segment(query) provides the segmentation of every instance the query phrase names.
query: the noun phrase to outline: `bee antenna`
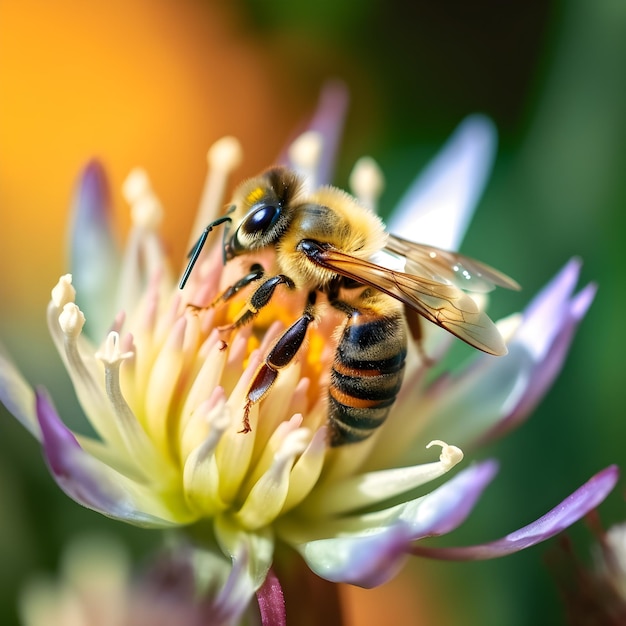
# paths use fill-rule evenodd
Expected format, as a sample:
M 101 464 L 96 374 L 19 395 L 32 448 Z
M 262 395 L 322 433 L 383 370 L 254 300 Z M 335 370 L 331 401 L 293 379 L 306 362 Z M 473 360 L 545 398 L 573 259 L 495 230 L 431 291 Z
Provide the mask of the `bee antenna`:
M 188 280 L 192 270 L 196 263 L 208 237 L 213 228 L 225 222 L 232 222 L 231 218 L 227 216 L 223 216 L 209 224 L 202 232 L 199 238 L 187 255 L 189 260 L 186 268 L 181 278 L 179 285 L 179 289 L 183 289 Z

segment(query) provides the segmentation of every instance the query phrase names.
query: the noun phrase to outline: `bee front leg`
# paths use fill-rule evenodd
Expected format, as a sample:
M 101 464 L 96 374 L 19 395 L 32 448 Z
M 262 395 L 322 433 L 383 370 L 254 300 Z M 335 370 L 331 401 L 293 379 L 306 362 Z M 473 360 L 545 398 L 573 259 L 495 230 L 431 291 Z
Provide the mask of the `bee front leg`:
M 259 264 L 253 264 L 250 268 L 249 273 L 227 288 L 213 300 L 209 306 L 213 307 L 217 305 L 228 301 L 243 289 L 253 283 L 259 280 L 263 277 L 264 273 L 263 267 Z
M 197 312 L 206 310 L 228 301 L 243 289 L 253 283 L 260 280 L 264 274 L 264 268 L 259 264 L 253 264 L 250 269 L 249 273 L 227 288 L 217 296 L 206 306 L 196 305 L 190 303 L 186 305 L 188 309 Z
M 251 321 L 263 307 L 269 303 L 277 287 L 282 284 L 287 286 L 290 289 L 294 289 L 295 285 L 291 279 L 283 274 L 279 274 L 266 280 L 259 285 L 250 298 L 246 306 L 237 316 L 231 324 L 220 327 L 220 330 L 232 330 Z
M 241 433 L 250 432 L 249 413 L 251 407 L 265 397 L 277 379 L 279 371 L 291 363 L 304 341 L 308 327 L 314 320 L 313 307 L 309 303 L 301 317 L 297 320 L 282 334 L 266 357 L 264 362 L 257 372 L 248 391 L 247 402 L 245 407 L 243 423 Z

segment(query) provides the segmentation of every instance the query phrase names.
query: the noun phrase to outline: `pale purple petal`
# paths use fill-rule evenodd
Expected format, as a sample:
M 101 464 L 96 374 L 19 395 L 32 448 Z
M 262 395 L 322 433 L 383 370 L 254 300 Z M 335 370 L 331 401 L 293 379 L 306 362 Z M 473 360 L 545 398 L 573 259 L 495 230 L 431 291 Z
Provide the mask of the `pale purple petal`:
M 241 623 L 243 616 L 246 612 L 254 596 L 256 587 L 250 574 L 250 567 L 254 556 L 248 552 L 248 548 L 244 548 L 239 553 L 237 557 L 233 559 L 227 579 L 217 596 L 211 603 L 211 618 L 209 623 L 215 626 L 228 626 Z M 207 563 L 206 566 L 214 573 L 215 563 Z
M 77 302 L 87 317 L 86 334 L 99 341 L 112 322 L 115 313 L 113 307 L 115 289 L 119 272 L 119 263 L 120 257 L 112 228 L 112 208 L 108 182 L 104 168 L 98 160 L 92 160 L 85 167 L 80 174 L 73 204 L 72 216 L 70 228 L 70 266 L 74 285 L 77 291 Z
M 311 570 L 321 577 L 333 582 L 344 582 L 368 588 L 382 584 L 396 574 L 411 549 L 412 542 L 425 537 L 447 533 L 459 526 L 468 516 L 484 489 L 494 476 L 497 469 L 496 462 L 487 461 L 468 468 L 428 495 L 400 505 L 379 514 L 379 532 L 365 534 L 341 535 L 326 539 L 318 539 L 295 546 L 309 566 Z
M 324 185 L 332 182 L 336 157 L 343 130 L 344 123 L 349 101 L 349 95 L 347 87 L 344 83 L 338 80 L 327 81 L 323 87 L 319 97 L 317 108 L 312 117 L 303 129 L 298 129 L 298 134 L 307 131 L 314 131 L 320 134 L 322 141 L 321 153 L 315 181 L 316 185 Z M 279 158 L 279 162 L 292 166 L 285 150 L 283 155 Z
M 524 349 L 532 356 L 533 364 L 526 386 L 515 405 L 509 408 L 503 418 L 483 440 L 490 440 L 507 432 L 525 420 L 538 404 L 550 388 L 561 370 L 577 328 L 592 302 L 596 292 L 596 285 L 590 284 L 573 296 L 580 269 L 580 263 L 576 260 L 571 260 L 564 268 L 538 295 L 525 310 L 522 322 L 510 345 L 511 350 Z
M 460 472 L 441 486 L 423 498 L 427 506 L 421 505 L 419 518 L 411 521 L 411 533 L 414 540 L 429 536 L 445 534 L 457 528 L 467 517 L 474 507 L 479 497 L 498 471 L 498 464 L 492 460 L 482 462 L 474 464 Z
M 309 129 L 318 132 L 322 138 L 322 149 L 317 178 L 318 185 L 331 184 L 333 179 L 336 157 L 341 139 L 349 101 L 349 95 L 347 87 L 344 83 L 338 80 L 326 82 L 321 92 L 317 109 L 309 124 Z
M 560 371 L 577 327 L 592 302 L 596 286 L 590 285 L 574 295 L 581 264 L 573 259 L 559 273 L 533 300 L 525 310 L 519 327 L 508 344 L 508 355 L 499 358 L 477 353 L 466 368 L 453 376 L 445 375 L 427 390 L 427 427 L 422 434 L 426 438 L 441 438 L 452 440 L 465 449 L 471 446 L 480 445 L 504 434 L 523 421 L 532 411 L 548 391 Z M 457 418 L 462 414 L 463 420 Z
M 164 519 L 138 508 L 132 493 L 125 486 L 129 481 L 112 469 L 88 454 L 82 449 L 73 433 L 63 424 L 44 391 L 37 391 L 36 396 L 36 409 L 42 436 L 43 451 L 53 478 L 64 492 L 78 503 L 103 515 L 137 525 L 148 527 L 169 527 L 176 523 L 172 520 Z
M 413 554 L 431 558 L 451 560 L 481 560 L 505 556 L 529 547 L 553 537 L 580 519 L 595 508 L 606 498 L 617 482 L 619 473 L 617 466 L 610 466 L 594 476 L 556 507 L 534 522 L 498 540 L 483 544 L 464 547 L 436 548 L 417 545 L 412 550 Z
M 257 597 L 261 618 L 261 622 L 263 626 L 286 626 L 287 622 L 286 618 L 285 603 L 284 595 L 279 581 L 272 569 L 270 569 L 264 582 L 257 592 Z
M 388 220 L 389 232 L 400 234 L 407 239 L 436 246 L 450 250 L 458 250 L 490 173 L 496 150 L 497 136 L 493 123 L 485 116 L 474 115 L 465 119 L 458 127 L 440 152 L 408 190 Z
M 569 313 L 571 299 L 579 278 L 581 264 L 578 259 L 571 259 L 562 269 L 533 299 L 525 309 L 522 323 L 516 332 L 513 340 L 527 346 L 537 361 L 546 357 L 550 350 L 550 345 L 565 323 L 565 318 Z
M 300 553 L 312 571 L 320 577 L 333 582 L 343 582 L 367 588 L 371 588 L 384 583 L 396 574 L 406 559 L 411 540 L 411 534 L 407 524 L 397 523 L 379 532 L 363 536 L 343 537 L 313 541 L 298 547 Z

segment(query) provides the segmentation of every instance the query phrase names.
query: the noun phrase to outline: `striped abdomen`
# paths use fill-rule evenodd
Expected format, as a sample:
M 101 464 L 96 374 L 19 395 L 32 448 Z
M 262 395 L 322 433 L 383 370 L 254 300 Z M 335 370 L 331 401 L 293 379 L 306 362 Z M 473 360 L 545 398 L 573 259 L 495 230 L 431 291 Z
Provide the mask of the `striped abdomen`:
M 336 446 L 358 442 L 370 436 L 385 420 L 401 386 L 406 352 L 406 339 L 403 322 L 400 315 L 381 317 L 371 313 L 355 311 L 350 317 L 339 342 L 331 375 L 329 390 L 329 412 L 330 444 Z

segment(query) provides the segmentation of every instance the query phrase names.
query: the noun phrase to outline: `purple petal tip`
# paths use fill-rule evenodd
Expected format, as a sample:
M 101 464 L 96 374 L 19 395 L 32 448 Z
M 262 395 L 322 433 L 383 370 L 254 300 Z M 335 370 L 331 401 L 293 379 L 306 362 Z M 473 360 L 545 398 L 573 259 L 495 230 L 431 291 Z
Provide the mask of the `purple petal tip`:
M 96 159 L 92 159 L 85 166 L 79 175 L 74 210 L 77 219 L 103 220 L 108 213 L 110 208 L 110 193 L 108 180 L 105 169 L 100 161 Z
M 43 388 L 36 389 L 36 412 L 42 435 L 42 442 L 47 460 L 53 473 L 58 476 L 64 474 L 66 467 L 66 463 L 63 452 L 68 447 L 80 448 L 80 445 L 72 433 L 63 423 L 59 417 L 50 400 L 47 393 Z
M 579 520 L 599 505 L 608 495 L 615 486 L 619 476 L 619 469 L 613 464 L 595 475 L 558 505 L 543 516 L 524 527 L 507 535 L 501 539 L 492 542 L 471 546 L 452 548 L 435 548 L 415 546 L 411 553 L 421 556 L 449 560 L 481 560 L 502 557 L 535 545 L 553 537 Z

